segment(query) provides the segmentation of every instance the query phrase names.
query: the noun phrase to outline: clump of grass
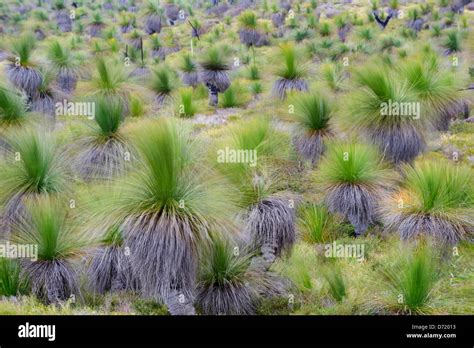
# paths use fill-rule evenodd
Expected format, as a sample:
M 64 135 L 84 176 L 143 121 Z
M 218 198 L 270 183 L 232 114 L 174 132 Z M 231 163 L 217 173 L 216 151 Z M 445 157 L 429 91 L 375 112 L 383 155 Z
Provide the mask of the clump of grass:
M 30 130 L 23 130 L 25 131 L 15 132 L 8 137 L 9 155 L 0 165 L 0 201 L 4 206 L 4 215 L 11 221 L 16 221 L 22 217 L 25 211 L 25 200 L 33 197 L 50 194 L 54 194 L 66 191 L 67 175 L 65 168 L 67 161 L 61 151 L 57 146 L 54 138 L 50 135 L 46 136 L 42 133 Z
M 238 21 L 241 26 L 247 29 L 256 29 L 257 25 L 257 18 L 256 14 L 252 11 L 249 10 L 242 12 L 240 16 L 238 17 Z
M 13 53 L 19 58 L 19 64 L 22 66 L 28 66 L 32 63 L 31 61 L 32 53 L 36 46 L 36 41 L 33 35 L 25 35 L 12 42 Z
M 327 208 L 323 205 L 311 203 L 300 208 L 298 223 L 298 228 L 304 240 L 310 243 L 324 243 L 332 240 L 333 236 L 333 231 L 331 226 L 333 219 Z
M 331 27 L 329 23 L 327 22 L 322 22 L 319 27 L 319 32 L 322 37 L 326 37 L 331 35 Z
M 241 85 L 239 83 L 235 82 L 222 94 L 222 96 L 220 102 L 222 107 L 227 108 L 235 107 L 239 107 L 245 104 L 245 92 Z
M 146 109 L 143 101 L 141 98 L 132 95 L 130 98 L 130 103 L 129 108 L 131 118 L 132 117 L 138 117 L 142 116 L 146 113 Z
M 187 89 L 182 89 L 179 93 L 180 96 L 179 99 L 180 102 L 178 106 L 178 115 L 181 117 L 192 117 L 197 111 L 197 107 L 194 102 L 193 90 L 190 88 L 185 88 Z
M 284 64 L 282 64 L 281 68 L 277 70 L 277 76 L 290 80 L 298 79 L 304 77 L 305 70 L 299 61 L 298 63 L 297 53 L 294 46 L 290 44 L 281 45 L 281 52 Z
M 11 126 L 20 126 L 25 124 L 28 120 L 30 114 L 27 112 L 24 98 L 19 94 L 6 88 L 7 87 L 0 86 L 0 128 L 4 130 L 5 129 Z
M 51 63 L 53 69 L 57 75 L 56 79 L 61 90 L 67 92 L 71 92 L 75 89 L 78 76 L 78 66 L 77 61 L 68 48 L 63 46 L 57 41 L 53 41 L 50 45 L 48 49 L 48 58 Z
M 359 37 L 360 37 L 364 40 L 368 42 L 369 42 L 374 38 L 374 34 L 372 29 L 368 27 L 366 28 L 361 28 L 358 33 Z
M 247 72 L 247 76 L 250 80 L 254 81 L 256 80 L 260 80 L 261 76 L 261 74 L 259 68 L 254 64 L 253 64 L 248 68 Z
M 336 92 L 341 90 L 344 77 L 341 66 L 338 64 L 326 64 L 321 67 L 321 71 L 323 78 L 331 89 Z
M 435 37 L 440 37 L 442 32 L 442 29 L 440 25 L 438 24 L 434 24 L 431 28 L 432 32 L 432 36 Z
M 215 71 L 222 71 L 229 70 L 230 68 L 228 60 L 225 55 L 222 49 L 214 46 L 206 50 L 199 63 L 205 69 Z
M 129 83 L 127 75 L 124 70 L 122 64 L 115 64 L 111 61 L 102 58 L 98 58 L 96 64 L 96 70 L 90 81 L 81 86 L 80 89 L 78 85 L 78 93 L 84 93 L 88 95 L 95 95 L 107 97 L 112 96 L 120 97 L 127 104 L 130 92 L 133 88 Z
M 171 98 L 172 94 L 177 88 L 177 83 L 176 78 L 174 72 L 169 70 L 169 68 L 165 67 L 159 67 L 153 71 L 152 80 L 151 78 L 150 87 L 156 95 L 155 99 L 158 104 L 162 104 L 167 100 L 165 99 Z
M 428 245 L 421 245 L 416 247 L 404 245 L 399 251 L 400 259 L 393 265 L 385 266 L 382 270 L 382 274 L 388 281 L 390 285 L 391 295 L 389 302 L 389 306 L 403 312 L 423 314 L 425 313 L 431 299 L 432 293 L 438 279 L 440 263 L 437 260 L 437 253 Z
M 345 280 L 341 271 L 338 265 L 334 264 L 330 266 L 326 266 L 326 269 L 322 272 L 323 277 L 326 281 L 329 287 L 329 292 L 332 297 L 338 302 L 342 302 L 347 295 L 346 285 Z
M 254 98 L 258 98 L 258 97 L 263 91 L 263 87 L 261 82 L 257 82 L 257 81 L 250 84 L 249 89 L 251 93 L 254 97 Z
M 195 62 L 193 60 L 190 54 L 184 54 L 181 59 L 179 66 L 179 67 L 181 71 L 189 73 L 194 72 L 197 70 L 197 66 Z
M 461 45 L 462 39 L 462 37 L 460 33 L 456 30 L 452 30 L 447 33 L 447 35 L 445 41 L 444 40 L 443 44 L 446 49 L 446 54 L 451 54 L 455 52 L 460 52 L 462 49 Z
M 459 98 L 458 91 L 459 87 L 453 74 L 449 72 L 440 71 L 437 54 L 430 51 L 423 55 L 420 61 L 416 60 L 411 60 L 404 64 L 402 68 L 402 75 L 408 82 L 410 88 L 421 102 L 420 109 L 424 111 L 420 117 L 427 118 L 431 118 L 431 122 L 437 126 L 439 130 L 448 130 L 450 115 L 456 112 L 451 109 L 456 108 L 456 104 Z
M 469 168 L 460 166 L 455 167 L 445 162 L 422 161 L 413 167 L 407 165 L 403 168 L 406 179 L 401 190 L 393 195 L 388 204 L 383 205 L 383 215 L 387 230 L 396 230 L 404 240 L 421 236 L 428 236 L 444 243 L 456 243 L 461 240 L 468 238 L 470 232 L 474 227 L 474 222 L 472 218 L 474 211 L 474 201 L 473 176 Z
M 392 36 L 386 36 L 382 38 L 381 43 L 381 51 L 385 51 L 386 50 L 390 52 L 393 48 L 397 48 L 402 46 L 402 42 L 398 39 Z
M 18 260 L 13 260 L 5 258 L 1 258 L 0 261 L 0 296 L 17 296 L 27 294 L 29 289 L 29 285 L 26 279 L 22 276 L 21 271 L 21 266 Z

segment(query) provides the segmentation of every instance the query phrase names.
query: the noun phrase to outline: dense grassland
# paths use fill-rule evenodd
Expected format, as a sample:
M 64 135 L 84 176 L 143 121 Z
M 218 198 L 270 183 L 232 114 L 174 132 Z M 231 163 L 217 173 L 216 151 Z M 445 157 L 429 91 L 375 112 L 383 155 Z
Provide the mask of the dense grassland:
M 88 0 L 6 1 L 0 4 L 0 244 L 36 246 L 36 258 L 0 258 L 0 314 L 202 314 L 206 315 L 301 314 L 472 314 L 474 310 L 474 121 L 472 109 L 474 98 L 474 6 L 460 1 L 315 1 Z

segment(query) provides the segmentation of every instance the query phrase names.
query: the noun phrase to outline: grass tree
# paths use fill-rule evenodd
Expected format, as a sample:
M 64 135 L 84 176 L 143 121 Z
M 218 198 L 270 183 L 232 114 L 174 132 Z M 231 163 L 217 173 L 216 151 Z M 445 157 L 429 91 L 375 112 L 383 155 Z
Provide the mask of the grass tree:
M 313 165 L 317 164 L 324 150 L 324 140 L 333 134 L 331 127 L 331 119 L 334 108 L 331 101 L 326 97 L 320 94 L 305 94 L 297 98 L 295 104 L 295 110 L 294 117 L 296 121 L 296 126 L 293 138 L 293 144 L 298 152 L 304 160 L 310 161 Z
M 2 220 L 7 227 L 25 215 L 25 204 L 27 200 L 47 194 L 54 194 L 66 191 L 67 175 L 65 168 L 67 161 L 58 148 L 53 137 L 39 132 L 26 129 L 21 131 L 11 133 L 8 139 L 9 152 L 0 164 L 0 204 L 3 208 Z
M 80 225 L 74 222 L 68 207 L 65 207 L 66 203 L 58 199 L 46 195 L 34 199 L 27 204 L 27 215 L 14 225 L 12 236 L 12 240 L 19 244 L 38 245 L 38 251 L 37 260 L 32 260 L 25 265 L 23 271 L 31 286 L 31 291 L 38 299 L 47 304 L 80 298 L 80 292 L 77 271 L 71 260 L 80 255 L 88 244 L 87 238 L 77 229 Z
M 145 125 L 136 136 L 136 147 L 140 155 L 136 170 L 131 176 L 117 182 L 117 190 L 105 197 L 102 205 L 102 212 L 112 221 L 123 221 L 121 229 L 125 237 L 125 244 L 130 250 L 130 260 L 133 272 L 141 282 L 143 294 L 166 303 L 172 314 L 182 313 L 191 314 L 195 312 L 191 306 L 194 296 L 196 271 L 198 263 L 198 251 L 201 245 L 207 241 L 209 229 L 213 226 L 221 225 L 232 209 L 232 201 L 227 188 L 208 168 L 202 161 L 199 144 L 183 126 L 174 119 L 163 119 Z
M 334 141 L 329 145 L 326 154 L 320 164 L 320 170 L 317 177 L 318 182 L 324 191 L 326 204 L 331 212 L 340 214 L 354 226 L 356 236 L 363 234 L 371 224 L 377 221 L 380 198 L 384 197 L 385 189 L 390 186 L 392 176 L 390 171 L 386 169 L 376 148 L 368 145 L 351 140 L 346 142 Z
M 304 78 L 305 72 L 305 67 L 297 60 L 297 53 L 294 46 L 290 43 L 280 45 L 281 53 L 281 57 L 283 61 L 280 68 L 276 71 L 276 75 L 280 78 L 275 83 L 273 89 L 273 94 L 281 99 L 285 99 L 286 94 L 289 90 L 302 91 L 308 91 L 308 84 Z
M 122 102 L 118 98 L 110 97 L 98 97 L 95 101 L 95 117 L 86 135 L 79 138 L 73 147 L 74 155 L 74 163 L 75 171 L 83 178 L 87 180 L 98 179 L 109 179 L 125 173 L 131 162 L 131 151 L 127 144 L 121 128 L 124 117 L 124 110 Z
M 90 285 L 93 292 L 97 294 L 103 294 L 107 292 L 113 292 L 129 290 L 139 290 L 139 283 L 132 271 L 131 265 L 129 261 L 129 254 L 124 246 L 124 237 L 119 224 L 115 224 L 108 230 L 102 239 L 99 247 L 95 250 L 90 262 L 87 272 Z
M 213 106 L 217 106 L 218 102 L 218 93 L 221 93 L 228 89 L 230 85 L 230 80 L 228 76 L 227 71 L 231 69 L 230 65 L 223 51 L 219 48 L 214 46 L 207 50 L 199 63 L 202 69 L 200 76 L 201 80 L 209 90 L 209 105 Z
M 175 25 L 176 21 L 178 20 L 179 12 L 179 8 L 174 2 L 174 0 L 166 0 L 165 4 L 164 5 L 165 14 L 168 19 L 168 21 L 170 25 Z
M 49 120 L 54 121 L 56 116 L 55 103 L 59 100 L 63 98 L 60 98 L 66 96 L 58 89 L 54 83 L 54 73 L 50 70 L 41 69 L 40 71 L 42 78 L 42 82 L 35 93 L 30 103 L 30 107 L 33 112 L 37 112 L 42 114 L 46 116 Z
M 59 88 L 66 93 L 72 93 L 75 89 L 79 74 L 78 67 L 78 63 L 71 51 L 68 48 L 57 41 L 53 41 L 48 48 L 47 54 L 51 67 L 56 74 L 56 80 Z
M 397 231 L 403 239 L 410 239 L 419 236 L 429 236 L 442 243 L 454 244 L 461 240 L 470 238 L 474 229 L 474 202 L 473 177 L 470 169 L 462 166 L 456 167 L 444 162 L 425 161 L 414 164 L 415 166 L 404 166 L 404 172 L 405 180 L 400 190 L 394 193 L 382 208 L 382 216 L 387 230 Z
M 425 149 L 424 129 L 430 124 L 430 118 L 422 115 L 420 104 L 416 96 L 410 89 L 407 83 L 398 79 L 383 66 L 372 66 L 363 68 L 356 73 L 357 89 L 352 93 L 348 116 L 348 124 L 351 128 L 366 135 L 369 141 L 377 145 L 385 158 L 394 163 L 410 162 Z
M 156 33 L 161 33 L 163 14 L 163 9 L 159 6 L 159 2 L 157 1 L 150 0 L 147 5 L 145 12 L 145 32 L 150 35 Z
M 422 57 L 423 61 L 415 60 L 408 61 L 402 68 L 403 77 L 408 81 L 410 87 L 421 104 L 422 117 L 431 117 L 433 122 L 439 130 L 447 130 L 449 125 L 450 118 L 456 116 L 457 108 L 460 97 L 458 91 L 460 87 L 452 73 L 440 70 L 438 59 L 435 53 L 428 53 Z
M 64 33 L 73 31 L 72 30 L 72 20 L 69 12 L 66 8 L 65 1 L 63 0 L 55 0 L 54 3 L 54 7 L 56 11 L 55 15 L 56 19 L 57 25 L 60 31 Z
M 275 259 L 290 250 L 296 238 L 294 222 L 294 212 L 289 200 L 276 195 L 280 179 L 275 171 L 272 171 L 272 165 L 284 161 L 287 155 L 285 149 L 284 139 L 272 126 L 270 120 L 264 118 L 260 118 L 237 126 L 232 130 L 232 136 L 221 146 L 248 155 L 242 161 L 224 161 L 224 158 L 218 159 L 218 167 L 239 192 L 239 205 L 244 210 L 245 230 L 252 248 L 262 253 L 262 266 L 267 269 Z
M 448 54 L 452 54 L 458 52 L 462 50 L 461 42 L 462 44 L 462 35 L 459 31 L 453 30 L 452 30 L 447 33 L 446 38 L 443 43 L 444 47 L 446 48 L 445 53 Z
M 176 76 L 175 72 L 168 67 L 162 66 L 155 69 L 152 74 L 150 82 L 150 86 L 151 90 L 155 93 L 155 101 L 158 105 L 162 105 L 166 100 L 172 98 L 172 94 L 176 91 L 178 82 Z
M 211 244 L 203 251 L 200 265 L 198 275 L 197 291 L 196 302 L 198 310 L 203 314 L 208 315 L 250 315 L 255 314 L 258 299 L 259 295 L 257 283 L 261 280 L 257 273 L 251 271 L 251 262 L 253 254 L 239 248 L 236 244 L 234 244 L 224 236 L 213 236 Z
M 255 13 L 251 10 L 247 10 L 242 12 L 238 18 L 240 29 L 239 31 L 240 41 L 244 44 L 248 46 L 256 46 L 260 39 L 261 35 L 257 28 L 258 24 L 257 21 L 257 17 Z
M 8 135 L 10 129 L 20 128 L 29 123 L 32 118 L 32 113 L 28 112 L 27 109 L 25 97 L 19 93 L 4 86 L 0 86 L 0 149 L 6 147 L 5 136 Z
M 126 13 L 122 13 L 119 20 L 120 30 L 122 34 L 128 33 L 130 31 L 134 28 L 136 27 L 136 17 L 132 14 Z
M 99 12 L 95 12 L 92 16 L 92 19 L 89 25 L 89 33 L 91 37 L 100 37 L 102 32 L 102 30 L 105 26 L 105 24 L 102 16 Z
M 192 87 L 196 87 L 200 82 L 198 70 L 197 65 L 189 54 L 184 54 L 181 59 L 179 67 L 182 73 L 182 80 L 184 84 Z
M 90 80 L 79 84 L 77 90 L 78 94 L 90 97 L 102 96 L 105 97 L 117 97 L 122 100 L 126 115 L 128 112 L 128 106 L 130 94 L 133 91 L 141 91 L 139 87 L 133 84 L 132 84 L 122 66 L 113 61 L 99 58 L 96 63 L 96 70 Z
M 35 67 L 35 64 L 32 59 L 32 53 L 36 44 L 35 38 L 31 35 L 26 34 L 13 42 L 13 56 L 9 57 L 10 63 L 7 67 L 7 76 L 14 86 L 24 91 L 31 98 L 41 84 L 42 80 L 41 75 Z

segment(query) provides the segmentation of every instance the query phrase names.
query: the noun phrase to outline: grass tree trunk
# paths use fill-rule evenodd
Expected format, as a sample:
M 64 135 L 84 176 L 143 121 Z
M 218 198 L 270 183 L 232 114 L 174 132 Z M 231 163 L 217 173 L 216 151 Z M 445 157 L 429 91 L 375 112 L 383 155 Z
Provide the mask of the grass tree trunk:
M 209 105 L 212 106 L 217 106 L 218 104 L 218 92 L 216 87 L 211 85 L 208 85 L 209 95 Z
M 193 305 L 193 301 L 191 299 L 187 299 L 184 295 L 175 290 L 173 290 L 166 299 L 165 302 L 168 308 L 169 313 L 172 315 L 196 315 L 195 309 Z

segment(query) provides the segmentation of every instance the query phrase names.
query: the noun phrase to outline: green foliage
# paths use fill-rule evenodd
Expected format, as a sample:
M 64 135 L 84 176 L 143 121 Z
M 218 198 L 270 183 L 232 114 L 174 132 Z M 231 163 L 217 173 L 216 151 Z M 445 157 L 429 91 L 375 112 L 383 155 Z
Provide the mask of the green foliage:
M 304 94 L 296 98 L 295 103 L 295 118 L 301 127 L 305 129 L 307 133 L 312 134 L 316 132 L 326 133 L 329 129 L 329 124 L 333 111 L 333 107 L 328 98 L 320 94 Z
M 84 235 L 77 232 L 77 225 L 72 224 L 65 208 L 65 204 L 59 200 L 48 196 L 38 197 L 36 199 L 28 202 L 27 208 L 32 220 L 24 224 L 20 224 L 14 228 L 13 241 L 18 243 L 34 245 L 38 245 L 38 260 L 43 261 L 50 261 L 58 259 L 64 259 L 75 256 L 88 242 Z
M 184 54 L 181 59 L 179 67 L 183 72 L 193 72 L 197 71 L 197 66 L 195 62 L 193 60 L 190 54 Z
M 238 20 L 241 26 L 246 29 L 256 29 L 257 27 L 257 18 L 256 14 L 252 11 L 251 10 L 247 10 L 243 12 L 242 12 L 240 16 L 239 15 Z
M 298 62 L 296 49 L 291 43 L 287 43 L 280 46 L 282 59 L 283 59 L 283 63 L 280 68 L 276 71 L 276 75 L 282 78 L 293 80 L 291 79 L 298 79 L 303 77 L 305 73 L 305 69 L 300 62 Z
M 327 267 L 323 272 L 323 276 L 329 286 L 329 291 L 332 297 L 338 302 L 342 302 L 347 295 L 346 290 L 346 286 L 344 278 L 340 269 L 336 264 L 331 264 L 333 265 Z
M 454 167 L 446 162 L 422 161 L 413 167 L 405 165 L 404 170 L 406 179 L 404 185 L 405 191 L 407 195 L 407 209 L 412 212 L 418 214 L 428 214 L 440 216 L 456 222 L 459 217 L 468 216 L 474 207 L 474 200 L 473 177 L 470 169 L 466 167 L 460 166 Z
M 227 58 L 224 53 L 222 49 L 214 46 L 206 50 L 202 57 L 200 61 L 200 65 L 205 69 L 213 71 L 229 70 L 230 68 Z
M 391 302 L 394 307 L 413 313 L 423 313 L 430 301 L 432 292 L 436 284 L 439 275 L 438 272 L 440 266 L 437 260 L 437 255 L 431 246 L 408 247 L 405 245 L 400 251 L 399 255 L 400 259 L 393 265 L 385 266 L 382 272 L 386 279 L 388 280 L 391 287 Z M 402 299 L 401 303 L 399 303 L 399 299 Z
M 6 88 L 7 87 L 0 86 L 0 127 L 7 127 L 13 125 L 19 125 L 24 124 L 28 117 L 28 113 L 27 113 L 24 99 L 18 94 Z
M 172 71 L 167 67 L 162 66 L 154 70 L 153 71 L 151 82 L 151 88 L 156 94 L 161 95 L 170 95 L 177 87 L 177 81 L 176 76 L 173 71 Z
M 320 205 L 312 203 L 302 206 L 299 211 L 298 228 L 304 240 L 310 243 L 324 243 L 332 241 L 334 236 L 334 232 L 331 226 L 333 219 L 328 210 L 324 205 Z
M 108 139 L 117 135 L 120 126 L 122 122 L 123 116 L 123 106 L 120 100 L 116 98 L 110 97 L 100 97 L 95 100 L 96 109 L 95 116 L 94 120 L 98 126 L 97 130 L 99 136 L 103 138 Z
M 235 107 L 239 107 L 245 104 L 245 90 L 238 82 L 234 82 L 224 93 L 223 91 L 220 101 L 221 106 L 225 108 Z
M 321 24 L 320 22 L 319 32 L 321 36 L 326 37 L 331 35 L 331 27 L 329 23 L 327 22 L 322 22 Z
M 36 44 L 36 40 L 32 34 L 26 34 L 14 41 L 13 40 L 12 46 L 13 48 L 13 52 L 19 60 L 20 66 L 26 66 L 30 65 L 31 61 L 30 61 L 32 53 L 35 48 Z
M 13 260 L 5 258 L 0 258 L 0 296 L 15 296 L 27 294 L 28 290 L 28 283 L 21 275 L 21 266 L 18 260 Z
M 320 167 L 320 171 L 317 179 L 328 185 L 338 185 L 342 183 L 363 184 L 373 185 L 385 181 L 390 177 L 389 173 L 382 163 L 379 152 L 373 147 L 369 145 L 352 141 L 347 142 L 333 141 L 329 145 Z
M 4 201 L 11 198 L 14 194 L 22 194 L 31 193 L 40 194 L 61 192 L 65 189 L 66 183 L 63 169 L 60 164 L 63 159 L 59 156 L 59 152 L 52 136 L 45 137 L 43 133 L 26 130 L 21 132 L 11 134 L 9 141 L 12 147 L 13 152 L 11 161 L 0 164 L 1 168 L 0 173 L 0 199 Z M 14 155 L 21 160 L 15 161 Z
M 449 53 L 456 52 L 458 52 L 462 50 L 461 44 L 462 40 L 461 34 L 456 30 L 452 30 L 447 33 L 447 34 L 446 38 L 443 44 L 445 46 Z
M 194 99 L 193 92 L 192 88 L 185 88 L 187 89 L 182 89 L 180 92 L 180 102 L 178 106 L 178 115 L 181 117 L 190 117 L 194 115 L 197 111 L 197 107 L 194 102 Z

